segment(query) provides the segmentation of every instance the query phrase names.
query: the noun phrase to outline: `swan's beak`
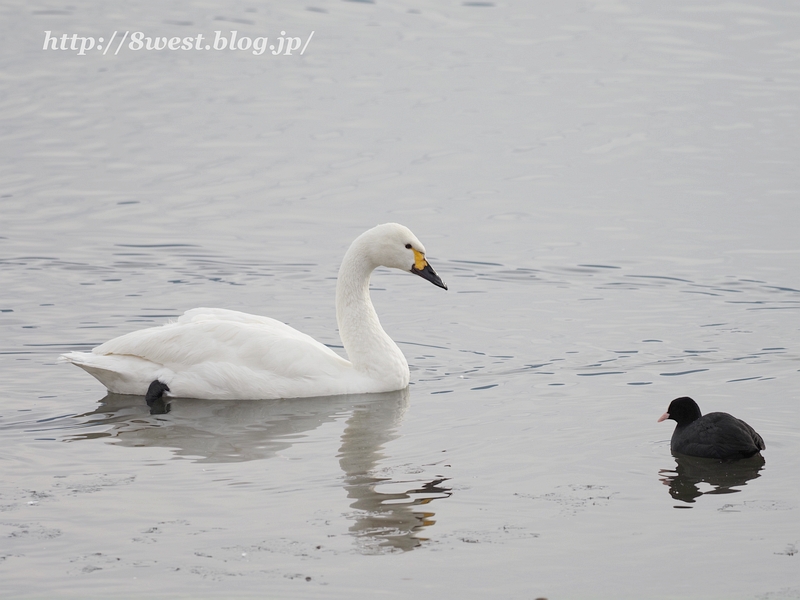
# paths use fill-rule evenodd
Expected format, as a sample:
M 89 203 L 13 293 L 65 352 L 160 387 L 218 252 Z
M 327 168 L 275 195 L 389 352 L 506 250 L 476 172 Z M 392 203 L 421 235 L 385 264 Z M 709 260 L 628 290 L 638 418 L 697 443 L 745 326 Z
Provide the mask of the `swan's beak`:
M 437 286 L 447 290 L 447 286 L 441 279 L 422 254 L 415 250 L 414 249 L 415 263 L 411 268 L 411 272 L 422 277 Z

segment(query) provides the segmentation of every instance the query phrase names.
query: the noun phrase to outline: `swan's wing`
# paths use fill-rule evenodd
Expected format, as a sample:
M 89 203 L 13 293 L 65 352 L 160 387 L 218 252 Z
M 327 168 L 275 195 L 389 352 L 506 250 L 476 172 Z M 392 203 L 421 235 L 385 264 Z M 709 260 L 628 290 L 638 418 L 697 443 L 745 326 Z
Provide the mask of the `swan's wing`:
M 68 353 L 62 358 L 85 369 L 113 391 L 120 393 L 144 394 L 150 382 L 157 378 L 168 384 L 174 395 L 207 398 L 276 398 L 345 393 L 354 373 L 351 363 L 309 336 L 273 319 L 218 309 L 195 309 L 184 314 L 177 322 L 133 332 L 111 340 L 93 349 L 91 353 Z
M 268 327 L 270 331 L 274 334 L 314 343 L 319 343 L 311 337 L 280 321 L 268 317 L 219 308 L 196 308 L 187 311 L 177 319 L 177 324 L 183 324 L 207 322 L 251 324 Z M 321 346 L 327 349 L 325 345 Z
M 111 340 L 95 348 L 92 353 L 104 355 L 132 355 L 175 369 L 179 369 L 206 362 L 232 363 L 260 370 L 274 371 L 296 377 L 306 363 L 316 364 L 331 362 L 338 365 L 349 363 L 323 344 L 285 324 L 270 318 L 222 309 L 192 309 L 180 317 L 178 321 L 161 326 L 135 331 Z

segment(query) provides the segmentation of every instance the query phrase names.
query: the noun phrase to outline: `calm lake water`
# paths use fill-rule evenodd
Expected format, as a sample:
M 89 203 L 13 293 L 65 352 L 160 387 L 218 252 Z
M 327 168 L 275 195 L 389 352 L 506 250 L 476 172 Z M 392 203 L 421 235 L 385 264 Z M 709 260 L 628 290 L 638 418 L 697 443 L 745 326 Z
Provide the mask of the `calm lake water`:
M 422 594 L 445 598 L 659 598 L 800 599 L 800 423 L 797 392 L 800 379 L 800 7 L 790 2 L 652 3 L 617 0 L 541 2 L 315 1 L 274 7 L 236 2 L 113 5 L 76 0 L 67 7 L 10 0 L 0 7 L 0 373 L 0 596 L 11 598 L 405 598 Z M 418 234 L 449 292 L 399 272 L 376 271 L 371 293 L 385 328 L 405 352 L 412 370 L 409 390 L 382 395 L 257 402 L 175 400 L 152 415 L 141 397 L 111 396 L 87 373 L 55 361 L 62 351 L 86 349 L 128 331 L 165 323 L 194 306 L 218 306 L 277 317 L 340 351 L 333 302 L 338 263 L 353 237 L 379 222 L 400 221 Z M 727 466 L 674 459 L 669 450 L 672 423 L 656 423 L 671 399 L 691 394 L 705 412 L 727 411 L 749 422 L 766 440 L 764 459 Z M 194 49 L 199 34 L 210 45 L 223 39 L 266 38 L 282 53 Z M 192 39 L 192 50 L 136 50 L 115 44 L 127 36 Z

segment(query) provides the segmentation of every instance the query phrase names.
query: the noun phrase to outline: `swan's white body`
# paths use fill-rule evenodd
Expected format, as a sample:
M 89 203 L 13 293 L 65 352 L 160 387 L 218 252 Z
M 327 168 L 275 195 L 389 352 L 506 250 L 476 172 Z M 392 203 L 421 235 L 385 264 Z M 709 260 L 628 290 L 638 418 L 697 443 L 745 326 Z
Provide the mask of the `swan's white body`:
M 309 336 L 273 319 L 224 309 L 198 308 L 186 312 L 175 322 L 129 333 L 98 346 L 89 353 L 75 352 L 64 354 L 61 358 L 86 370 L 114 393 L 144 395 L 153 381 L 157 380 L 168 385 L 171 396 L 210 399 L 262 399 L 386 392 L 405 388 L 409 382 L 408 364 L 402 352 L 382 328 L 369 296 L 369 281 L 372 271 L 380 265 L 414 272 L 441 287 L 447 288 L 426 261 L 424 247 L 409 229 L 397 224 L 383 224 L 365 232 L 352 243 L 340 267 L 336 291 L 336 308 L 339 330 L 349 361 Z

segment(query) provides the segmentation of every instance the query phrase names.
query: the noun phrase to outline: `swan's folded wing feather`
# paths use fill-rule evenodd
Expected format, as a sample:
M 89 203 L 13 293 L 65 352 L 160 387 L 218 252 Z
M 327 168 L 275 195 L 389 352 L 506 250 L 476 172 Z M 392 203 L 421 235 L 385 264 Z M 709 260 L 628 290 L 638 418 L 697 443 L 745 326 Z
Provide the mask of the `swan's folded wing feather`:
M 272 318 L 228 309 L 216 308 L 200 307 L 188 310 L 178 318 L 177 323 L 186 323 L 204 321 L 208 320 L 238 322 L 240 323 L 265 324 L 279 329 L 283 328 L 298 333 L 298 331 L 282 322 Z
M 231 363 L 252 369 L 270 371 L 284 377 L 298 377 L 306 373 L 323 372 L 327 363 L 333 369 L 348 366 L 349 362 L 309 336 L 273 319 L 218 309 L 193 309 L 181 317 L 177 322 L 133 332 L 111 340 L 95 348 L 93 353 L 137 356 L 177 371 L 203 363 Z

